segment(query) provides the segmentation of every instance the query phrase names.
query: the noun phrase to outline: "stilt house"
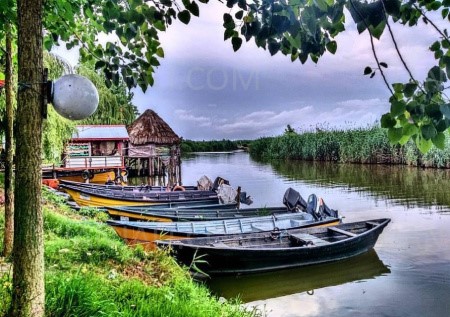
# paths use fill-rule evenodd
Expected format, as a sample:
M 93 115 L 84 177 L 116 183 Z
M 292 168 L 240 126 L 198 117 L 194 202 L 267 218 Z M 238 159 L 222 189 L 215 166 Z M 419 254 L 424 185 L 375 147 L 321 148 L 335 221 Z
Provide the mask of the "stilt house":
M 127 165 L 132 169 L 130 170 L 138 175 L 155 176 L 165 175 L 167 171 L 169 178 L 169 182 L 173 183 L 180 178 L 179 172 L 180 158 L 180 147 L 181 139 L 161 117 L 152 110 L 148 109 L 127 128 L 129 139 Z
M 124 152 L 127 146 L 128 140 L 128 134 L 125 125 L 78 125 L 76 130 L 65 150 L 64 159 L 64 167 L 69 168 L 91 168 L 122 167 Z

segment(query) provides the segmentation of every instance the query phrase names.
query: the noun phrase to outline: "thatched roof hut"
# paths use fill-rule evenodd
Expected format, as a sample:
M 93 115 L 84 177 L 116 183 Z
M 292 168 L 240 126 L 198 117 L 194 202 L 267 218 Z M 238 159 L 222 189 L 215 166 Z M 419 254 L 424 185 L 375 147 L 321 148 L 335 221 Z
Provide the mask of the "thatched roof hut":
M 181 142 L 180 138 L 160 116 L 152 110 L 148 109 L 127 128 L 130 142 L 134 145 L 154 144 L 159 145 L 169 145 L 178 144 Z

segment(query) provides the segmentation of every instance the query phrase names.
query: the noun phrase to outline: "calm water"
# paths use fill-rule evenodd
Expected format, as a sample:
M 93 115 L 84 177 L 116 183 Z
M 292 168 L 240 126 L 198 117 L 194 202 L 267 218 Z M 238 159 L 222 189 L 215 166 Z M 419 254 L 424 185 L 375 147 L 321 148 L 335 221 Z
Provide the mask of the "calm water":
M 329 264 L 264 274 L 235 277 L 216 278 L 208 282 L 210 289 L 218 295 L 227 298 L 239 296 L 249 306 L 256 306 L 264 310 L 266 316 L 450 316 L 450 171 L 428 170 L 404 167 L 323 164 L 304 162 L 266 164 L 253 161 L 246 153 L 197 155 L 183 160 L 182 167 L 183 183 L 192 184 L 204 174 L 212 178 L 218 175 L 230 180 L 233 186 L 239 185 L 253 197 L 255 206 L 281 206 L 284 192 L 290 186 L 306 197 L 314 192 L 333 208 L 338 209 L 346 222 L 385 217 L 390 217 L 392 221 L 380 237 L 374 251 L 348 260 Z

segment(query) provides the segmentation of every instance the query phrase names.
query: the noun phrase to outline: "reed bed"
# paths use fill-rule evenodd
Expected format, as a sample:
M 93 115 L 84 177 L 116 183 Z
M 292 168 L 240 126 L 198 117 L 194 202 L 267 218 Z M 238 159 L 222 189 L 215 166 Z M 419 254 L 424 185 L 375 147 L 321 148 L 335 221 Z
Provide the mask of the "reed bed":
M 237 150 L 242 147 L 246 147 L 250 141 L 245 140 L 235 141 L 223 139 L 223 140 L 198 141 L 188 140 L 183 140 L 181 144 L 181 149 L 183 153 L 198 152 L 213 152 L 232 151 Z
M 375 126 L 364 128 L 358 128 L 347 130 L 318 130 L 314 132 L 296 133 L 286 133 L 282 136 L 261 138 L 254 141 L 250 144 L 250 153 L 254 158 L 266 160 L 275 159 L 326 161 L 342 163 L 383 164 L 401 164 L 425 167 L 450 168 L 450 135 L 447 134 L 445 150 L 440 150 L 434 147 L 427 153 L 423 154 L 418 151 L 412 140 L 403 146 L 390 144 L 386 130 Z

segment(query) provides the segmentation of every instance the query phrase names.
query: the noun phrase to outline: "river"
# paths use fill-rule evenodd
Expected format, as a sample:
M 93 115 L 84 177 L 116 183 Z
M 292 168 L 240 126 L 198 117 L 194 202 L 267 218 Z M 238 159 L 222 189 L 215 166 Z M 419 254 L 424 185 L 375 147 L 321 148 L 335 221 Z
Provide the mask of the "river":
M 450 170 L 428 170 L 402 166 L 360 165 L 349 165 L 306 162 L 289 162 L 263 163 L 252 160 L 247 153 L 216 154 L 200 154 L 184 158 L 182 164 L 182 178 L 184 184 L 192 184 L 204 174 L 210 177 L 221 176 L 229 180 L 233 186 L 241 186 L 254 200 L 252 207 L 281 206 L 284 192 L 289 187 L 296 189 L 306 199 L 311 192 L 323 198 L 330 207 L 338 209 L 345 222 L 387 217 L 393 220 L 380 236 L 374 251 L 348 260 L 322 265 L 255 275 L 214 278 L 206 283 L 213 293 L 226 298 L 240 297 L 247 307 L 256 307 L 262 311 L 264 316 L 276 317 L 311 316 L 450 316 Z

